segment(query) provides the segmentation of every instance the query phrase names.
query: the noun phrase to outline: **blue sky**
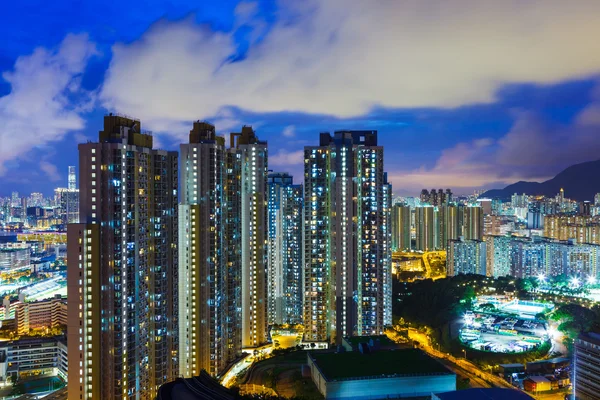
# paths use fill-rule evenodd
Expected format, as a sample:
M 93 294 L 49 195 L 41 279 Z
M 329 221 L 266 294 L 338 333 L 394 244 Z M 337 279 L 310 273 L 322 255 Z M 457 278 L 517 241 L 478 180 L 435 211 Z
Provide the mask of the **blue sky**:
M 271 169 L 291 172 L 301 180 L 303 145 L 317 143 L 319 132 L 346 129 L 377 129 L 380 133 L 380 143 L 385 146 L 385 162 L 396 194 L 417 194 L 421 188 L 449 187 L 458 193 L 468 193 L 477 188 L 501 187 L 518 180 L 548 179 L 568 165 L 600 158 L 600 42 L 600 2 L 586 1 L 481 2 L 476 0 L 379 2 L 358 0 L 204 1 L 130 2 L 102 1 L 21 1 L 4 4 L 0 26 L 0 197 L 14 191 L 51 193 L 54 187 L 66 185 L 67 165 L 77 165 L 77 143 L 96 139 L 105 112 L 116 111 L 141 118 L 143 127 L 152 131 L 161 147 L 174 149 L 185 139 L 194 119 L 210 119 L 221 133 L 239 130 L 242 124 L 253 125 L 261 138 L 268 139 Z

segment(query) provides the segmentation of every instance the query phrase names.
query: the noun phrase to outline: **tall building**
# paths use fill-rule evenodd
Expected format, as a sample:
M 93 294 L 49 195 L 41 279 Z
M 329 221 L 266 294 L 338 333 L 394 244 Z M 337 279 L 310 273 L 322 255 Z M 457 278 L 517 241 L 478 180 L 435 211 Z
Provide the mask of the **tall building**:
M 255 347 L 265 343 L 267 339 L 267 236 L 268 230 L 267 195 L 268 156 L 267 143 L 259 140 L 253 129 L 245 125 L 239 133 L 231 133 L 226 165 L 228 177 L 226 186 L 227 196 L 227 234 L 229 239 L 227 259 L 228 267 L 227 291 L 229 298 L 228 334 L 230 338 L 241 337 L 241 347 Z M 229 347 L 232 351 L 238 344 L 230 343 Z M 233 316 L 241 317 L 241 321 Z
M 292 176 L 286 173 L 269 173 L 268 178 L 268 276 L 268 298 L 269 324 L 297 324 L 302 323 L 302 229 L 303 189 L 302 185 L 294 185 Z
M 446 239 L 447 241 L 452 240 L 457 240 L 462 234 L 462 222 L 463 208 L 456 205 L 448 205 L 442 207 L 445 221 Z M 447 243 L 443 243 L 443 248 L 446 248 Z
M 411 240 L 411 207 L 401 204 L 395 204 L 392 208 L 392 243 L 391 245 L 393 250 L 397 250 L 404 251 L 412 249 Z
M 226 175 L 225 160 L 225 139 L 216 135 L 214 126 L 205 122 L 195 121 L 189 136 L 189 143 L 180 145 L 181 167 L 181 203 L 179 207 L 179 367 L 179 373 L 185 377 L 198 376 L 203 369 L 214 377 L 223 370 L 228 360 L 227 343 L 227 299 L 225 295 L 227 274 L 225 217 L 223 210 L 226 201 L 225 190 Z
M 457 240 L 452 240 L 448 242 L 447 265 L 447 272 L 448 276 L 454 276 L 460 274 L 473 274 L 486 275 L 486 242 L 477 240 L 466 240 L 462 237 Z
M 329 340 L 340 343 L 343 336 L 382 334 L 385 326 L 391 323 L 391 248 L 389 243 L 391 236 L 390 223 L 391 191 L 383 166 L 383 148 L 377 144 L 377 131 L 340 131 L 333 134 L 325 133 L 320 134 L 320 146 L 305 146 L 304 237 L 304 314 L 305 338 L 310 341 Z
M 574 345 L 573 370 L 573 381 L 574 389 L 573 398 L 585 400 L 600 400 L 600 333 L 594 332 L 581 334 L 575 341 Z
M 77 189 L 76 173 L 76 169 L 75 166 L 69 166 L 68 169 L 68 188 L 69 190 L 73 190 Z
M 159 386 L 178 377 L 177 231 L 178 153 L 152 149 L 152 135 L 142 133 L 140 121 L 110 114 L 104 117 L 104 128 L 99 134 L 99 141 L 79 145 L 81 203 L 80 207 L 81 223 L 68 225 L 68 350 L 69 354 L 68 391 L 69 400 L 92 399 L 154 399 Z
M 466 240 L 476 240 L 483 241 L 484 215 L 482 207 L 476 206 L 469 206 L 464 208 L 464 217 L 463 234 Z
M 435 249 L 437 245 L 435 223 L 435 210 L 433 206 L 423 206 L 419 207 L 415 207 L 415 220 L 416 242 L 415 249 L 421 251 L 427 251 Z

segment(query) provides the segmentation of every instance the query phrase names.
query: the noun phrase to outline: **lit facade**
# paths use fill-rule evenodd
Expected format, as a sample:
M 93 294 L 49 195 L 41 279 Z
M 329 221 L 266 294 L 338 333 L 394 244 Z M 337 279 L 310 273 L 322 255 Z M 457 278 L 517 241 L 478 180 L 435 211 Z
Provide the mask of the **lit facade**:
M 268 278 L 268 307 L 270 324 L 297 324 L 302 323 L 302 229 L 303 189 L 302 185 L 294 185 L 292 176 L 285 173 L 269 173 L 268 178 Z
M 304 313 L 305 339 L 312 341 L 330 340 L 339 343 L 344 336 L 382 334 L 385 326 L 391 322 L 391 189 L 383 169 L 383 148 L 377 145 L 377 133 L 373 131 L 344 131 L 333 134 L 321 133 L 320 146 L 305 146 L 304 237 Z
M 447 272 L 448 276 L 453 276 L 461 274 L 473 274 L 486 275 L 486 244 L 484 241 L 472 240 L 468 240 L 461 238 L 457 240 L 448 241 L 447 263 Z
M 181 167 L 181 202 L 179 208 L 179 373 L 185 377 L 198 376 L 203 369 L 214 377 L 223 370 L 228 360 L 226 335 L 227 329 L 226 265 L 227 261 L 225 257 L 226 239 L 224 205 L 226 200 L 225 191 L 226 174 L 224 138 L 216 136 L 214 126 L 208 123 L 196 121 L 190 134 L 189 143 L 180 145 Z
M 421 251 L 429 251 L 434 250 L 437 246 L 436 228 L 435 209 L 433 206 L 422 206 L 415 208 L 415 220 L 416 242 L 415 249 Z
M 408 206 L 400 204 L 395 204 L 392 208 L 392 249 L 404 251 L 412 249 L 411 240 L 411 208 Z
M 230 137 L 230 147 L 227 151 L 227 203 L 228 223 L 227 230 L 229 251 L 227 260 L 228 266 L 228 289 L 230 314 L 228 329 L 234 338 L 241 336 L 241 347 L 254 347 L 264 344 L 267 339 L 267 234 L 268 229 L 267 200 L 268 153 L 266 141 L 260 141 L 251 127 L 245 125 L 239 133 L 232 133 Z M 232 350 L 237 346 L 230 343 Z
M 585 400 L 600 400 L 600 333 L 590 332 L 590 333 L 582 334 L 575 340 L 574 345 L 573 370 L 574 398 Z
M 152 149 L 152 136 L 141 132 L 140 121 L 110 114 L 104 117 L 104 130 L 99 133 L 99 142 L 79 144 L 81 201 L 80 208 L 81 223 L 68 225 L 68 292 L 69 400 L 90 399 L 154 399 L 159 386 L 178 376 L 177 231 L 177 210 L 178 182 L 177 153 Z

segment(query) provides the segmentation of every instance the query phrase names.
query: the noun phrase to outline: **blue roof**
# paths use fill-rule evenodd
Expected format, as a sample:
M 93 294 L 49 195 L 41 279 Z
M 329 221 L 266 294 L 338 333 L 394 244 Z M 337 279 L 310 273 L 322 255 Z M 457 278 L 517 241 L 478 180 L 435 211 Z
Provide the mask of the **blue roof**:
M 436 394 L 437 398 L 441 400 L 522 400 L 531 400 L 533 398 L 523 392 L 518 390 L 498 388 L 474 388 L 463 390 Z

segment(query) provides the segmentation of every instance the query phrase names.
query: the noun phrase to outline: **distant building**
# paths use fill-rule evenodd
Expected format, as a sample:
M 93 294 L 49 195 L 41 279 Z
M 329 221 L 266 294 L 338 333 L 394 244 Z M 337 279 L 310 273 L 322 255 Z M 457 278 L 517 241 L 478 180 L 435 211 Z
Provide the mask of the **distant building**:
M 437 247 L 435 223 L 435 207 L 427 205 L 426 206 L 416 207 L 415 210 L 415 219 L 416 241 L 415 249 L 421 251 L 429 251 L 433 250 Z
M 15 270 L 26 269 L 31 268 L 31 249 L 30 245 L 23 242 L 24 243 L 12 243 L 0 244 L 0 272 L 5 272 Z
M 477 240 L 467 240 L 461 237 L 457 240 L 449 241 L 447 253 L 447 272 L 448 276 L 453 276 L 461 274 L 475 274 L 486 275 L 486 242 Z
M 311 373 L 312 379 L 325 399 L 329 400 L 354 399 L 378 399 L 420 397 L 429 397 L 433 393 L 440 393 L 456 390 L 456 375 L 448 370 L 441 364 L 418 349 L 387 351 L 383 350 L 371 352 L 369 350 L 334 353 L 308 353 L 308 363 Z
M 600 245 L 580 244 L 575 241 L 562 241 L 543 238 L 536 236 L 531 238 L 511 236 L 486 236 L 485 241 L 487 245 L 487 262 L 486 271 L 489 276 L 510 276 L 518 278 L 536 277 L 540 275 L 553 276 L 566 275 L 571 277 L 576 276 L 583 279 L 591 277 L 599 278 Z
M 412 249 L 411 240 L 411 207 L 401 204 L 395 204 L 392 208 L 392 249 L 395 250 L 405 251 Z
M 469 206 L 464 208 L 463 236 L 468 240 L 483 240 L 484 217 L 483 208 L 479 206 Z
M 574 356 L 574 394 L 578 399 L 587 400 L 596 400 L 600 399 L 600 333 L 591 332 L 586 334 L 581 334 L 575 341 L 574 345 L 575 349 Z

